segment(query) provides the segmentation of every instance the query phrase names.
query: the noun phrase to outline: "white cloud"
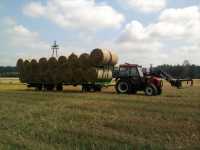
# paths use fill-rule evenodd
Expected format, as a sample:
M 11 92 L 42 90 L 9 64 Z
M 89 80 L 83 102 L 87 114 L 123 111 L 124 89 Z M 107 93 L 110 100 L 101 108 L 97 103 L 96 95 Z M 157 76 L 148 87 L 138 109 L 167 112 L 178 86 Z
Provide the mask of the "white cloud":
M 23 25 L 19 25 L 15 24 L 16 25 L 10 26 L 11 27 L 7 30 L 8 36 L 9 36 L 11 45 L 18 48 L 27 48 L 27 52 L 28 54 L 28 49 L 35 49 L 37 52 L 38 48 L 40 50 L 46 48 L 48 48 L 48 45 L 40 39 L 39 33 L 35 32 L 33 32 L 29 30 L 25 27 Z
M 159 11 L 165 8 L 167 4 L 166 0 L 123 0 L 123 2 L 125 2 L 130 6 L 139 10 L 139 11 L 146 12 L 146 13 Z
M 29 3 L 24 9 L 23 12 L 27 15 L 32 17 L 36 17 L 41 16 L 45 14 L 45 9 L 42 5 L 41 3 L 37 2 L 33 2 Z
M 96 0 L 47 0 L 47 4 L 43 5 L 40 3 L 36 2 L 32 2 L 25 6 L 23 10 L 24 14 L 35 17 L 43 17 L 48 19 L 60 26 L 67 29 L 68 28 L 81 28 L 88 30 L 92 30 L 102 28 L 113 28 L 120 27 L 122 22 L 124 21 L 124 16 L 118 12 L 108 5 L 104 4 L 99 4 L 94 1 Z
M 139 62 L 144 62 L 144 60 L 139 60 L 145 57 L 145 63 L 152 64 L 169 63 L 174 64 L 181 63 L 185 59 L 189 59 L 192 63 L 196 63 L 200 64 L 198 56 L 200 55 L 200 43 L 199 45 L 200 37 L 200 9 L 196 6 L 192 6 L 194 7 L 190 7 L 179 9 L 167 9 L 162 12 L 159 17 L 157 22 L 145 26 L 141 23 L 137 21 L 132 21 L 131 23 L 127 24 L 117 41 L 120 48 L 126 50 L 127 50 L 127 55 L 129 58 L 132 54 L 133 59 L 138 57 Z
M 7 45 L 7 49 L 10 51 L 4 52 L 4 55 L 8 55 L 9 54 L 12 59 L 13 60 L 7 60 L 10 61 L 13 65 L 13 61 L 16 59 L 20 57 L 27 58 L 34 58 L 32 57 L 38 58 L 44 56 L 50 56 L 48 55 L 49 51 L 49 44 L 41 39 L 41 38 L 38 32 L 34 32 L 29 30 L 29 29 L 24 26 L 20 24 L 18 24 L 14 21 L 15 20 L 11 21 L 11 18 L 9 22 L 6 22 L 5 31 L 3 32 L 4 36 L 6 39 L 4 44 Z
M 152 35 L 157 36 L 163 38 L 168 38 L 176 40 L 177 39 L 189 41 L 191 41 L 190 39 L 192 38 L 192 41 L 198 39 L 200 38 L 200 8 L 196 6 L 192 6 L 194 7 L 189 7 L 181 9 L 167 9 L 162 12 L 159 18 L 158 23 L 154 24 L 153 24 L 148 27 Z

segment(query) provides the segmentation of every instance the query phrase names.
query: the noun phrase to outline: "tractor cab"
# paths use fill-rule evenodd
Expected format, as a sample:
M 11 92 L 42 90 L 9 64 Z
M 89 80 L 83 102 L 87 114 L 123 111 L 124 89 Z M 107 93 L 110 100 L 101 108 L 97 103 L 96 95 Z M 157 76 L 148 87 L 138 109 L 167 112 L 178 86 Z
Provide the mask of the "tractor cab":
M 142 68 L 143 67 L 136 64 L 126 64 L 128 63 L 120 65 L 118 68 L 116 68 L 114 69 L 113 74 L 113 78 L 117 79 L 116 80 L 116 87 L 115 87 L 117 92 L 123 94 L 127 93 L 131 93 L 135 94 L 138 91 L 144 91 L 146 95 L 150 95 L 149 96 L 161 94 L 162 90 L 162 84 L 160 79 L 153 76 L 149 76 L 145 74 L 144 73 Z
M 144 76 L 144 74 L 142 70 L 142 66 L 141 66 L 134 64 L 129 64 L 125 63 L 127 64 L 123 64 L 116 68 L 115 69 L 113 73 L 113 77 L 117 79 L 120 78 L 143 78 Z

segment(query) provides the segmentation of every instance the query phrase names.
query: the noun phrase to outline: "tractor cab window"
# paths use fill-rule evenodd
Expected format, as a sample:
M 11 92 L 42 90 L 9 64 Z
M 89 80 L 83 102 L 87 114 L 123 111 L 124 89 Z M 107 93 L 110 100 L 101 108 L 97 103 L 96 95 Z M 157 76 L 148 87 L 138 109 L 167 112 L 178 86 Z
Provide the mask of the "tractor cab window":
M 137 67 L 133 67 L 131 68 L 130 69 L 130 76 L 137 77 L 139 76 L 137 69 Z
M 127 67 L 120 67 L 120 76 L 124 76 L 125 77 L 129 75 L 129 68 Z

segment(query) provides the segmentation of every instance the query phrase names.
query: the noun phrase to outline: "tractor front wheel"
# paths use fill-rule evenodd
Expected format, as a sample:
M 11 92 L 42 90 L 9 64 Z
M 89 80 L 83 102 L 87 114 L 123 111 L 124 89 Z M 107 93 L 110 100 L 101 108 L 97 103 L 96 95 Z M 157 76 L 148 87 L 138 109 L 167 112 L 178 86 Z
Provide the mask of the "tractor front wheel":
M 153 96 L 158 94 L 158 92 L 157 88 L 153 85 L 148 85 L 147 87 L 146 85 L 145 91 L 145 95 L 149 96 Z

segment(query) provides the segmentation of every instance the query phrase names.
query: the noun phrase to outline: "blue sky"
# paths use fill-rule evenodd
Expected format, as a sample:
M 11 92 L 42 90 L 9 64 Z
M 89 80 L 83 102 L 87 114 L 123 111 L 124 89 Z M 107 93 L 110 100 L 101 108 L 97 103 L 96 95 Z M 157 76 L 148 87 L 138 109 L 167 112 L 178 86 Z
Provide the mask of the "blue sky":
M 72 52 L 79 54 L 83 52 L 89 52 L 94 48 L 99 47 L 112 49 L 117 52 L 120 57 L 120 63 L 128 62 L 141 64 L 145 66 L 152 64 L 157 65 L 166 63 L 169 64 L 181 64 L 186 58 L 192 63 L 200 65 L 200 25 L 200 0 L 109 0 L 22 0 L 1 0 L 0 5 L 0 30 L 1 28 L 0 39 L 1 48 L 0 55 L 0 65 L 15 65 L 17 59 L 20 57 L 28 59 L 33 58 L 39 58 L 44 56 L 48 57 L 52 54 L 49 48 L 53 41 L 57 40 L 61 47 L 60 55 L 68 55 Z

